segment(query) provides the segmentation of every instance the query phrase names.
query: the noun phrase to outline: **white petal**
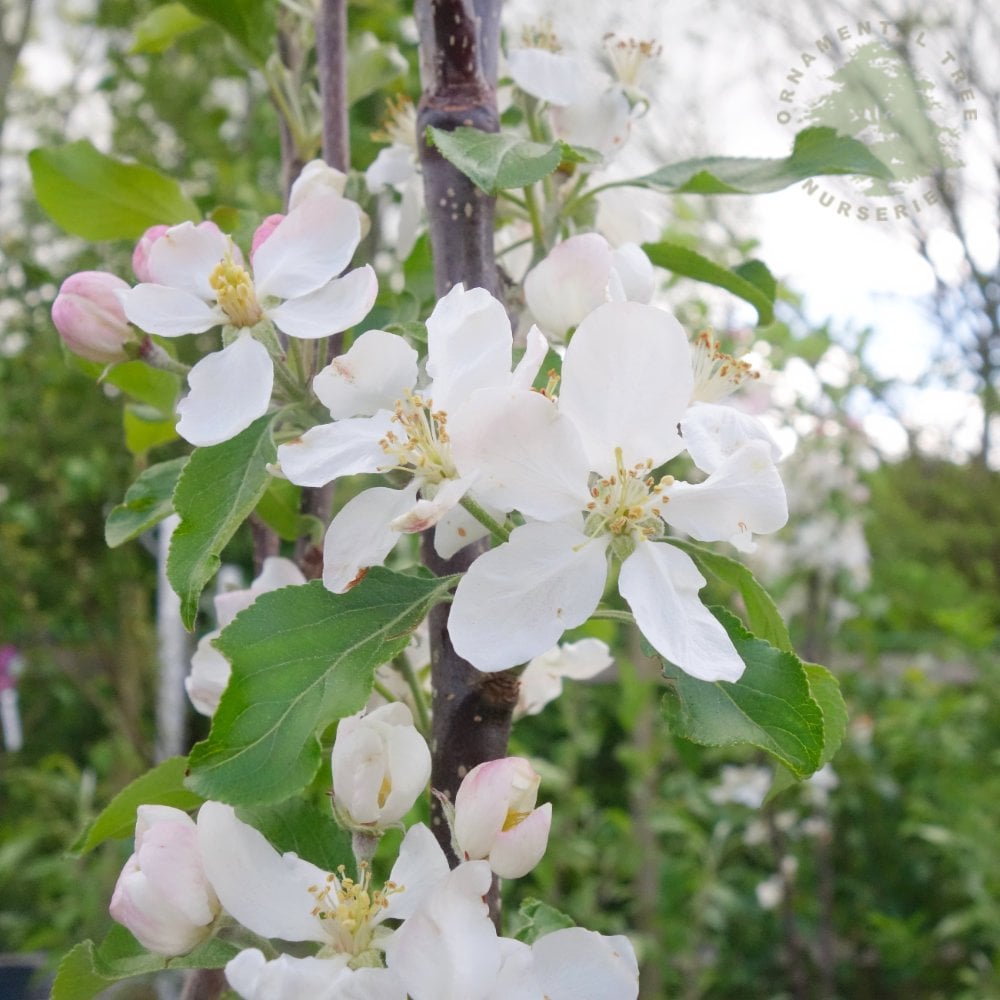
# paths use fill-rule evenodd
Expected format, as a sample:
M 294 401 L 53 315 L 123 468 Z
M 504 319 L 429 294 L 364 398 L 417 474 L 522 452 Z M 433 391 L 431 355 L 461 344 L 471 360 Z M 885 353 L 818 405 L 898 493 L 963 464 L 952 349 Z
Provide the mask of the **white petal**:
M 343 196 L 347 181 L 347 175 L 331 166 L 321 159 L 314 159 L 305 164 L 291 187 L 289 194 L 289 210 L 295 209 L 302 203 L 318 194 L 332 192 L 339 196 Z
M 212 645 L 212 641 L 220 634 L 219 629 L 207 634 L 200 639 L 195 652 L 191 658 L 191 669 L 184 681 L 185 689 L 193 706 L 200 714 L 210 717 L 214 715 L 231 674 L 231 665 L 224 655 Z
M 488 858 L 492 870 L 502 878 L 514 879 L 522 877 L 535 868 L 544 855 L 548 843 L 552 814 L 552 803 L 546 803 L 532 811 L 530 815 L 508 830 L 499 832 Z
M 553 130 L 556 136 L 572 144 L 597 150 L 607 158 L 614 156 L 625 144 L 629 138 L 631 121 L 631 109 L 628 99 L 620 87 L 612 87 L 599 92 L 592 92 L 573 105 L 562 108 L 554 108 L 551 115 Z
M 215 301 L 216 295 L 209 282 L 210 277 L 215 268 L 226 256 L 231 247 L 231 241 L 211 221 L 197 225 L 187 222 L 169 229 L 152 244 L 146 265 L 152 282 L 185 291 L 206 301 Z
M 530 947 L 523 943 L 512 939 L 500 938 L 502 961 L 501 968 L 492 992 L 488 994 L 487 1000 L 543 1000 L 544 996 L 534 971 L 533 957 Z
M 615 448 L 621 447 L 626 468 L 651 458 L 655 467 L 678 454 L 684 448 L 676 428 L 687 407 L 694 382 L 687 338 L 680 324 L 669 312 L 649 305 L 625 302 L 602 305 L 581 322 L 565 354 L 559 407 L 577 423 L 593 470 L 607 475 L 615 471 Z
M 225 318 L 221 310 L 189 291 L 157 284 L 141 284 L 123 294 L 122 301 L 123 309 L 128 320 L 145 332 L 168 337 L 173 337 L 202 332 L 225 322 Z
M 512 340 L 510 323 L 503 305 L 482 287 L 466 291 L 462 285 L 456 285 L 435 307 L 427 321 L 428 343 L 427 373 L 433 380 L 431 392 L 435 408 L 451 412 L 475 390 L 487 386 L 508 384 L 510 380 Z
M 307 582 L 300 569 L 292 560 L 278 556 L 270 556 L 265 559 L 260 572 L 251 585 L 251 593 L 255 596 L 289 586 L 300 585 Z
M 525 353 L 515 367 L 510 383 L 512 388 L 530 389 L 548 352 L 548 342 L 537 326 L 532 325 L 527 333 Z
M 342 476 L 376 472 L 389 462 L 379 443 L 391 427 L 391 413 L 380 411 L 371 417 L 361 417 L 313 427 L 296 440 L 278 446 L 277 455 L 283 474 L 292 482 L 302 486 L 317 487 Z
M 610 667 L 613 662 L 608 645 L 597 638 L 585 638 L 573 643 L 564 643 L 531 660 L 521 675 L 518 702 L 515 712 L 516 716 L 537 714 L 561 693 L 562 679 L 589 680 Z
M 580 512 L 591 499 L 588 490 L 589 462 L 574 424 L 548 399 L 533 391 L 489 388 L 477 392 L 451 416 L 448 427 L 455 462 L 462 475 L 477 474 L 476 494 L 492 505 L 503 510 L 519 510 L 528 517 L 555 520 Z
M 395 402 L 414 387 L 418 372 L 416 351 L 400 336 L 373 329 L 360 334 L 345 354 L 336 358 L 316 376 L 313 382 L 314 391 L 335 419 L 372 415 L 380 409 L 392 410 Z
M 567 928 L 539 937 L 532 947 L 534 970 L 546 997 L 555 1000 L 635 1000 L 639 991 L 637 960 L 631 944 L 625 936 L 606 936 L 581 928 Z
M 387 186 L 397 187 L 412 179 L 417 172 L 413 150 L 404 145 L 394 143 L 378 153 L 375 159 L 365 172 L 366 185 L 371 193 L 377 193 Z
M 762 422 L 757 418 L 729 406 L 698 402 L 690 407 L 681 422 L 681 429 L 686 447 L 699 469 L 711 474 L 747 441 L 754 440 L 764 441 L 770 446 L 772 461 L 777 462 L 780 457 L 780 449 Z
M 698 592 L 706 583 L 691 558 L 668 543 L 643 542 L 623 563 L 619 578 L 619 590 L 633 611 L 639 629 L 652 646 L 667 659 L 692 676 L 705 681 L 736 681 L 743 674 L 744 666 L 724 629 L 699 600 Z
M 629 242 L 621 245 L 613 251 L 613 267 L 619 278 L 626 300 L 648 304 L 654 293 L 656 284 L 653 266 L 648 257 L 636 243 Z
M 311 913 L 317 901 L 308 890 L 310 885 L 324 885 L 327 873 L 292 854 L 279 855 L 258 831 L 240 821 L 231 806 L 209 801 L 202 806 L 198 815 L 198 841 L 206 874 L 225 910 L 241 924 L 258 934 L 290 941 L 329 941 L 320 920 Z
M 381 565 L 400 537 L 398 532 L 390 527 L 390 522 L 412 506 L 416 497 L 416 486 L 412 484 L 401 490 L 381 487 L 370 488 L 352 498 L 334 518 L 327 531 L 324 546 L 323 584 L 334 593 L 341 593 L 347 590 L 365 570 L 374 565 Z
M 245 949 L 227 963 L 225 971 L 228 984 L 245 1000 L 300 1000 L 304 997 L 325 997 L 332 984 L 340 985 L 342 975 L 349 975 L 347 955 L 338 955 L 332 958 L 296 957 L 283 954 L 268 962 L 258 949 Z
M 557 106 L 574 104 L 581 96 L 580 78 L 582 65 L 571 56 L 538 48 L 526 47 L 510 49 L 507 58 L 508 72 L 516 85 L 528 94 Z
M 565 630 L 583 624 L 597 605 L 603 592 L 607 573 L 605 538 L 590 539 L 568 524 L 535 522 L 516 528 L 508 542 L 478 558 L 459 583 L 449 618 L 449 631 L 456 651 L 481 671 L 500 671 L 526 661 L 554 645 Z
M 461 506 L 456 506 L 442 516 L 435 526 L 434 539 L 434 547 L 437 554 L 443 559 L 449 559 L 464 547 L 489 535 L 489 530 Z M 473 496 L 493 519 L 502 521 L 505 513 L 482 502 L 480 497 Z
M 426 825 L 419 823 L 410 827 L 402 841 L 397 859 L 388 878 L 401 889 L 389 896 L 388 905 L 376 919 L 406 919 L 414 913 L 429 895 L 447 876 L 450 869 L 447 858 L 434 835 Z
M 274 296 L 284 299 L 295 298 L 314 291 L 342 272 L 350 262 L 361 236 L 360 209 L 355 203 L 330 192 L 313 195 L 290 212 L 254 254 L 254 278 L 259 298 Z
M 188 375 L 190 393 L 176 405 L 181 418 L 177 425 L 178 434 L 193 445 L 202 446 L 218 444 L 235 436 L 268 411 L 273 383 L 273 364 L 265 347 L 245 331 L 231 344 L 220 352 L 208 355 L 194 365 Z
M 417 173 L 411 181 L 404 185 L 401 191 L 395 250 L 397 257 L 401 260 L 408 258 L 413 249 L 422 224 L 424 203 L 422 178 Z
M 291 299 L 264 311 L 278 328 L 288 335 L 302 339 L 317 339 L 341 332 L 357 324 L 368 314 L 377 296 L 378 284 L 374 270 L 367 264 L 329 282 L 310 293 Z
M 779 473 L 772 460 L 770 442 L 755 440 L 745 444 L 727 459 L 701 484 L 675 483 L 668 491 L 669 501 L 665 509 L 666 521 L 674 527 L 701 541 L 727 540 L 743 551 L 753 551 L 752 534 L 775 532 L 787 522 L 788 512 L 786 495 Z
M 474 476 L 451 480 L 438 484 L 432 497 L 420 500 L 410 509 L 393 519 L 391 525 L 394 530 L 405 533 L 418 533 L 436 525 L 442 518 L 456 507 L 475 480 Z

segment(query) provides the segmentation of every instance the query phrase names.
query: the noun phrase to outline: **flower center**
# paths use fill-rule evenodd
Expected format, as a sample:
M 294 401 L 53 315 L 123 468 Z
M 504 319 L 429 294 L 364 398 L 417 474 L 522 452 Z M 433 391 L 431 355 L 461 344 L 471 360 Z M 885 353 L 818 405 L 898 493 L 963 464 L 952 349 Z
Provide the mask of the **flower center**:
M 747 362 L 735 358 L 723 352 L 718 341 L 714 339 L 708 331 L 703 331 L 696 336 L 692 349 L 692 362 L 694 373 L 694 388 L 691 401 L 714 402 L 731 394 L 745 381 L 759 378 L 760 374 Z
M 426 483 L 436 483 L 458 477 L 452 458 L 447 430 L 447 414 L 443 411 L 432 411 L 432 402 L 414 393 L 408 393 L 396 402 L 392 419 L 400 430 L 390 429 L 380 443 L 383 451 L 395 461 L 394 468 L 413 473 Z
M 672 476 L 665 476 L 656 482 L 651 474 L 652 460 L 639 463 L 629 470 L 624 467 L 622 449 L 616 448 L 617 473 L 605 478 L 595 478 L 591 485 L 591 501 L 587 506 L 589 513 L 585 523 L 585 533 L 592 538 L 606 533 L 612 537 L 612 548 L 622 559 L 632 552 L 638 542 L 662 537 L 665 529 L 661 511 L 670 498 L 662 494 L 674 481 Z
M 308 887 L 317 902 L 311 913 L 322 921 L 336 951 L 358 955 L 367 950 L 371 942 L 374 930 L 371 922 L 387 906 L 391 895 L 404 889 L 392 882 L 386 882 L 381 890 L 371 891 L 371 873 L 367 863 L 361 862 L 361 878 L 357 881 L 346 876 L 344 866 L 339 867 L 340 880 L 333 874 L 328 875 L 324 885 Z
M 239 328 L 252 327 L 262 320 L 262 312 L 257 300 L 252 280 L 247 271 L 228 254 L 216 267 L 209 278 L 210 287 L 216 292 L 218 303 L 233 326 Z
M 526 25 L 522 30 L 521 41 L 522 47 L 541 49 L 554 53 L 560 52 L 562 47 L 554 31 L 551 23 L 547 20 L 542 20 L 534 24 Z
M 371 134 L 375 142 L 384 142 L 404 146 L 417 153 L 417 114 L 413 103 L 405 94 L 389 98 L 388 112 L 381 129 Z
M 637 40 L 633 38 L 621 38 L 610 32 L 604 38 L 604 44 L 614 72 L 620 83 L 627 89 L 637 88 L 642 70 L 646 63 L 659 57 L 662 51 L 662 45 L 652 40 Z

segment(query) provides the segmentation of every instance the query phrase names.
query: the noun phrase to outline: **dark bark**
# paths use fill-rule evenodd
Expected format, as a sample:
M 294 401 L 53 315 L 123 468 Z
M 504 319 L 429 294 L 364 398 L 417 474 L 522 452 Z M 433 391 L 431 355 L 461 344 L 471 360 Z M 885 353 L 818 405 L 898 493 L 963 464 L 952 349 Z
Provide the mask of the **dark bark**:
M 227 988 L 224 969 L 198 969 L 191 972 L 187 978 L 180 1000 L 215 1000 L 223 994 Z
M 331 166 L 346 173 L 350 167 L 347 89 L 346 45 L 347 31 L 347 0 L 321 0 L 316 26 L 317 62 L 323 120 L 322 127 L 323 132 L 322 147 L 324 160 Z

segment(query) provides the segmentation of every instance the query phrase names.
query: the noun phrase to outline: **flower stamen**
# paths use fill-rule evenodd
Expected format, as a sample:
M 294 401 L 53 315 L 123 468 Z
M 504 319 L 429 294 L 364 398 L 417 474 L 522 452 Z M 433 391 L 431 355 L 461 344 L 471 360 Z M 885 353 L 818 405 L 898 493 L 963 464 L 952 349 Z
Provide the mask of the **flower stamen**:
M 212 272 L 209 278 L 209 284 L 216 294 L 218 303 L 233 326 L 239 328 L 251 328 L 261 321 L 263 314 L 257 299 L 252 279 L 246 269 L 234 260 L 231 253 L 227 253 Z
M 694 386 L 692 401 L 715 402 L 731 394 L 747 380 L 757 379 L 761 376 L 749 363 L 722 352 L 719 341 L 715 340 L 709 331 L 702 331 L 697 335 L 692 346 L 692 363 L 694 371 Z

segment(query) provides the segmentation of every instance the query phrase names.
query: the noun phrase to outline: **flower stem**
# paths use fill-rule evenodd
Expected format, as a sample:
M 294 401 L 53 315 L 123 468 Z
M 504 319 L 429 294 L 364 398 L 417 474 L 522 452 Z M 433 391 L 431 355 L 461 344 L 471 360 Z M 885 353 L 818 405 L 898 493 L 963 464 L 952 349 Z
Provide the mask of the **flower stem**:
M 461 506 L 491 532 L 494 538 L 502 543 L 510 538 L 510 531 L 502 524 L 495 519 L 478 503 L 467 494 L 460 500 Z
M 146 336 L 139 345 L 139 358 L 152 367 L 184 376 L 191 370 L 189 366 L 175 359 L 165 350 Z
M 416 673 L 405 656 L 401 654 L 393 659 L 393 666 L 401 675 L 406 682 L 412 694 L 418 719 L 418 727 L 428 738 L 431 732 L 430 721 L 430 713 L 425 694 Z
M 596 619 L 603 619 L 619 621 L 632 625 L 635 625 L 635 619 L 632 613 L 616 609 L 604 608 L 598 608 L 592 613 L 591 618 Z

